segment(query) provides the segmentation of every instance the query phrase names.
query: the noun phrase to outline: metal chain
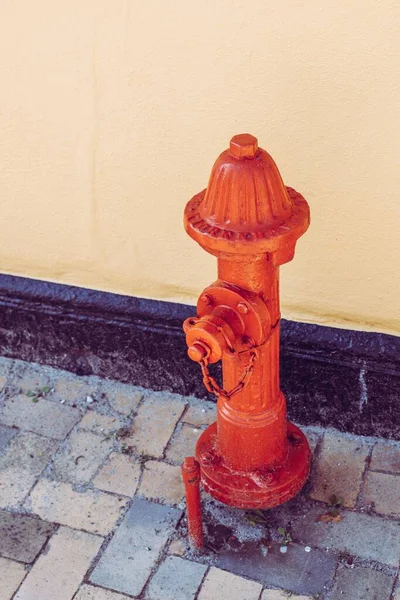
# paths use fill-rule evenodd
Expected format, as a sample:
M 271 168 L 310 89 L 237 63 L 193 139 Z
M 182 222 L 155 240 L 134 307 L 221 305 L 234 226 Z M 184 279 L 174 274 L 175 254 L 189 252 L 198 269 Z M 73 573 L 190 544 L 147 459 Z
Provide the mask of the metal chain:
M 204 359 L 200 361 L 200 364 L 203 376 L 203 382 L 207 390 L 212 393 L 217 397 L 222 396 L 228 400 L 247 386 L 253 371 L 256 358 L 257 358 L 257 351 L 253 348 L 250 352 L 250 357 L 249 362 L 245 368 L 241 377 L 237 385 L 229 391 L 227 391 L 220 387 L 216 381 L 211 375 L 208 369 L 208 361 Z

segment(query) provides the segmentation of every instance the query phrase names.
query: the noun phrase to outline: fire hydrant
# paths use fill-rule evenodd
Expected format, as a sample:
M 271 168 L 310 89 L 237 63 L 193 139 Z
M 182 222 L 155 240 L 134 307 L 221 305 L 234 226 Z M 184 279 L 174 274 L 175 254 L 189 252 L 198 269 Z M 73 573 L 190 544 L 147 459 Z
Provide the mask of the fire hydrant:
M 186 206 L 184 220 L 187 233 L 207 251 L 218 258 L 218 279 L 203 291 L 198 300 L 196 316 L 184 322 L 189 357 L 200 364 L 205 387 L 217 397 L 217 420 L 202 433 L 197 443 L 195 457 L 187 457 L 181 467 L 186 490 L 189 537 L 195 547 L 202 548 L 203 538 L 200 485 L 217 500 L 234 507 L 246 509 L 267 509 L 291 499 L 302 488 L 309 475 L 311 455 L 307 439 L 300 430 L 286 419 L 286 402 L 280 387 L 279 368 L 280 307 L 279 302 L 279 266 L 293 259 L 296 242 L 309 226 L 309 207 L 304 198 L 295 190 L 284 185 L 277 167 L 269 154 L 258 146 L 257 139 L 248 133 L 232 137 L 229 149 L 223 152 L 214 164 L 207 189 L 194 196 Z M 222 360 L 223 386 L 219 385 L 209 370 L 209 364 Z

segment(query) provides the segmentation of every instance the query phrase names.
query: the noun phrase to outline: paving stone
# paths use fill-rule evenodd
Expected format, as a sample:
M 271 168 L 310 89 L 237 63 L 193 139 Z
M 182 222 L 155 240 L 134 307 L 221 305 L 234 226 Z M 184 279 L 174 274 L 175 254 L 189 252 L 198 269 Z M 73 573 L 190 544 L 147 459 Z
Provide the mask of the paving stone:
M 342 511 L 343 520 L 337 523 L 325 523 L 317 521 L 322 512 L 321 508 L 314 507 L 304 511 L 303 515 L 295 516 L 288 508 L 287 520 L 282 520 L 283 523 L 290 521 L 294 539 L 307 545 L 325 548 L 340 552 L 345 552 L 364 559 L 377 561 L 395 567 L 397 566 L 400 554 L 400 524 L 396 522 L 381 517 L 348 511 Z
M 64 600 L 70 600 L 78 588 L 85 574 L 100 548 L 103 541 L 101 537 L 61 527 L 51 539 L 47 551 L 40 556 L 27 576 L 13 600 Z
M 33 561 L 39 553 L 49 537 L 54 532 L 54 525 L 45 522 L 38 518 L 12 513 L 0 509 L 0 555 L 12 559 L 25 563 L 29 563 Z
M 85 483 L 89 482 L 111 451 L 113 443 L 111 439 L 102 438 L 92 433 L 81 431 L 74 431 L 69 438 L 65 447 L 58 452 L 53 459 L 53 471 L 55 476 L 67 482 L 81 483 Z
M 15 361 L 4 357 L 0 357 L 0 375 L 3 376 L 7 377 L 11 369 L 12 365 L 14 365 Z
M 0 508 L 15 507 L 24 500 L 37 479 L 48 463 L 50 459 L 52 451 L 56 450 L 57 446 L 56 442 L 30 432 L 22 432 L 11 440 L 6 451 L 0 457 Z
M 67 373 L 60 372 L 60 373 L 53 386 L 54 392 L 52 395 L 52 400 L 62 401 L 71 406 L 72 405 L 80 404 L 81 406 L 86 405 L 86 400 L 87 396 L 93 397 L 95 395 L 98 388 L 98 384 L 82 378 L 77 377 Z
M 80 412 L 76 409 L 66 406 L 57 404 L 45 399 L 41 399 L 35 404 L 30 397 L 23 395 L 19 395 L 7 400 L 0 416 L 0 421 L 6 425 L 19 427 L 45 436 L 57 439 L 64 439 L 68 434 L 72 428 L 80 420 Z
M 103 381 L 101 387 L 101 393 L 105 395 L 113 409 L 122 414 L 128 416 L 135 411 L 140 401 L 143 397 L 143 391 L 133 386 L 128 385 L 113 381 Z
M 184 488 L 181 473 L 181 468 L 178 466 L 172 466 L 166 463 L 157 461 L 147 461 L 144 466 L 143 475 L 139 491 L 140 494 L 149 499 L 155 499 L 167 504 L 179 504 L 184 495 Z
M 284 588 L 302 595 L 313 595 L 321 593 L 332 580 L 336 569 L 336 563 L 333 557 L 322 550 L 314 549 L 310 552 L 305 552 L 303 547 L 297 544 L 291 545 L 286 554 L 280 553 L 278 545 L 273 545 L 265 557 L 262 552 L 258 541 L 248 541 L 242 543 L 239 550 L 226 549 L 221 551 L 215 558 L 216 565 L 231 572 L 244 576 L 259 582 L 268 587 L 273 586 Z
M 109 460 L 96 477 L 93 482 L 96 488 L 107 491 L 131 497 L 135 494 L 138 484 L 141 471 L 140 464 L 133 462 L 132 458 L 126 455 L 114 453 L 110 455 Z
M 111 591 L 106 589 L 84 584 L 80 589 L 74 598 L 74 600 L 130 600 L 128 596 L 122 595 L 116 592 Z
M 187 410 L 183 416 L 182 421 L 195 427 L 202 428 L 211 424 L 216 420 L 216 403 L 209 401 L 195 399 L 191 399 Z
M 18 433 L 18 429 L 16 428 L 10 428 L 6 426 L 0 424 L 0 453 L 2 453 L 7 447 L 10 440 Z
M 44 368 L 26 363 L 22 363 L 15 368 L 15 375 L 13 378 L 13 386 L 23 392 L 36 391 L 50 385 L 50 380 Z
M 263 587 L 258 583 L 253 581 L 249 581 L 238 576 L 215 567 L 211 568 L 205 579 L 197 600 L 258 600 Z
M 357 499 L 365 466 L 365 461 L 369 452 L 369 446 L 358 438 L 351 438 L 335 433 L 325 433 L 320 456 L 314 468 L 310 497 L 317 500 L 328 502 L 333 494 L 343 499 L 344 506 L 354 507 Z
M 390 600 L 392 590 L 394 582 L 394 576 L 390 576 L 381 572 L 361 567 L 356 567 L 353 569 L 343 569 L 338 572 L 334 586 L 329 600 Z
M 6 383 L 6 377 L 0 375 L 0 392 L 2 391 Z
M 191 426 L 184 424 L 175 434 L 171 440 L 166 452 L 166 457 L 169 461 L 181 464 L 186 456 L 193 456 L 194 454 L 196 443 L 202 432 L 201 429 L 191 427 Z
M 107 436 L 116 432 L 122 427 L 123 421 L 115 417 L 100 414 L 93 410 L 88 410 L 82 419 L 79 424 L 79 428 L 95 433 L 99 435 Z
M 393 599 L 394 600 L 400 600 L 400 586 L 395 592 Z
M 94 570 L 90 578 L 93 583 L 124 593 L 135 596 L 140 594 L 156 562 L 161 551 L 182 513 L 177 509 L 152 503 L 136 497 L 134 501 Z
M 312 453 L 314 452 L 317 445 L 322 436 L 321 432 L 314 429 L 312 427 L 308 427 L 300 426 L 300 428 L 306 436 Z
M 262 595 L 261 600 L 289 600 L 287 599 L 294 600 L 315 600 L 311 596 L 307 596 L 294 594 L 292 592 L 288 592 L 284 590 L 264 590 Z M 346 600 L 343 597 L 342 600 Z
M 23 565 L 8 559 L 0 557 L 0 600 L 10 600 L 26 575 L 26 571 Z
M 400 475 L 395 475 L 376 472 L 369 472 L 366 479 L 363 494 L 363 503 L 366 505 L 372 505 L 375 511 L 380 514 L 389 516 L 400 517 Z
M 392 443 L 378 442 L 374 447 L 372 453 L 370 467 L 371 470 L 378 470 L 387 471 L 393 473 L 400 474 L 400 442 Z
M 31 508 L 32 512 L 47 521 L 59 523 L 78 529 L 83 529 L 95 534 L 107 535 L 114 527 L 126 505 L 128 500 L 109 495 L 103 492 L 89 490 L 81 493 L 74 491 L 70 484 L 56 482 L 45 479 L 41 479 L 32 491 L 26 503 L 27 508 Z
M 128 446 L 133 445 L 139 453 L 157 458 L 162 456 L 165 448 L 185 407 L 185 403 L 181 398 L 171 395 L 162 396 L 157 394 L 148 397 L 139 408 L 133 425 L 132 435 L 124 439 L 124 445 Z
M 193 562 L 174 556 L 168 556 L 164 562 L 159 567 L 156 573 L 151 580 L 145 594 L 146 600 L 190 600 L 194 598 L 207 569 L 207 566 Z

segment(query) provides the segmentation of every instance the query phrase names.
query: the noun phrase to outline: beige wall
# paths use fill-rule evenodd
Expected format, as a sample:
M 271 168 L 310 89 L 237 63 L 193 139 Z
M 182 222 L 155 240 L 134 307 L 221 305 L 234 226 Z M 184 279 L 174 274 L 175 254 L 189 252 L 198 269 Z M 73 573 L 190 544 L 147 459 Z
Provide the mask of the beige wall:
M 282 268 L 283 313 L 288 318 L 350 327 L 400 333 L 399 239 L 400 235 L 400 67 L 400 3 L 388 0 L 300 0 L 202 0 L 2 0 L 0 7 L 0 188 L 1 206 L 0 271 L 146 297 L 194 303 L 199 291 L 215 277 L 215 263 L 182 230 L 182 212 L 187 199 L 205 186 L 213 162 L 233 134 L 247 131 L 255 134 L 277 162 L 286 183 L 300 190 L 311 204 L 312 227 L 300 241 L 294 262 Z

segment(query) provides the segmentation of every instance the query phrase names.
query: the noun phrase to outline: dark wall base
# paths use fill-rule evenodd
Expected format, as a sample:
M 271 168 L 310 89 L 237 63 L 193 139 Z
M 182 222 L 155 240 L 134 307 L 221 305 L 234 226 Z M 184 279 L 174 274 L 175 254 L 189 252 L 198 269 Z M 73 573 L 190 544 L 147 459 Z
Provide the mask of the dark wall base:
M 0 274 L 0 355 L 50 365 L 84 375 L 92 374 L 159 390 L 164 389 L 186 395 L 206 396 L 199 368 L 188 359 L 181 324 L 186 317 L 195 314 L 192 306 L 141 299 Z M 334 427 L 346 432 L 400 439 L 400 338 L 383 334 L 358 332 L 282 320 L 281 384 L 287 398 L 289 417 L 300 423 Z

